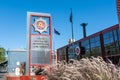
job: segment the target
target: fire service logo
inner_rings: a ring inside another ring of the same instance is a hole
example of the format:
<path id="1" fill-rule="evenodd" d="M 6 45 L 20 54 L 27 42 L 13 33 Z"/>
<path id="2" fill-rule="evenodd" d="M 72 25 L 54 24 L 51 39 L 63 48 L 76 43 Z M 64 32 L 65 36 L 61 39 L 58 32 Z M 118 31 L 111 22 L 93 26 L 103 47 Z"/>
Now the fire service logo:
<path id="1" fill-rule="evenodd" d="M 42 19 L 42 17 L 39 18 L 34 20 L 36 21 L 33 23 L 33 28 L 34 26 L 35 31 L 40 33 L 45 32 L 47 31 L 48 25 L 46 21 L 47 20 Z"/>
<path id="2" fill-rule="evenodd" d="M 80 49 L 78 45 L 75 49 L 76 56 L 77 55 L 81 54 L 80 53 Z"/>

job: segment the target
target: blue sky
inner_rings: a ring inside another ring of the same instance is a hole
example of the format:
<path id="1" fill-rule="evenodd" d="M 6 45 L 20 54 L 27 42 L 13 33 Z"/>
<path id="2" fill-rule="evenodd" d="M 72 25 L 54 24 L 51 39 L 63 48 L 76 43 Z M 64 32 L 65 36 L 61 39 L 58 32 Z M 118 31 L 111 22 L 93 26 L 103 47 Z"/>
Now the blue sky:
<path id="1" fill-rule="evenodd" d="M 87 36 L 104 29 L 114 25 L 118 23 L 118 20 L 116 8 L 116 0 L 0 0 L 0 42 L 0 46 L 5 48 L 6 49 L 26 48 L 27 28 L 27 11 L 31 12 L 50 13 L 52 17 L 52 27 L 57 29 L 61 34 L 62 35 L 54 35 L 54 40 L 53 38 L 54 43 L 53 44 L 53 48 L 56 49 L 65 45 L 68 44 L 68 40 L 72 37 L 71 34 L 71 25 L 69 20 L 70 14 L 70 8 L 72 8 L 73 15 L 73 19 L 74 35 L 75 40 L 78 40 L 82 38 L 83 36 L 82 27 L 79 25 L 84 22 L 87 23 L 88 23 L 87 28 Z"/>

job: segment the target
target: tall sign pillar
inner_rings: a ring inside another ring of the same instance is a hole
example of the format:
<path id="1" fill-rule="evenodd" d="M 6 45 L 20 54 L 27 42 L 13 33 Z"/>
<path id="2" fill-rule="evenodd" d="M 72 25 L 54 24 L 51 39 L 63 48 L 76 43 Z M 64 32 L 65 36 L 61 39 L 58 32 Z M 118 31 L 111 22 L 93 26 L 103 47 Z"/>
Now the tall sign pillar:
<path id="1" fill-rule="evenodd" d="M 52 28 L 51 19 L 51 15 L 46 13 L 39 13 L 31 12 L 27 12 L 27 26 L 28 34 L 27 32 L 28 37 L 27 35 L 28 39 L 27 37 L 28 41 L 27 39 L 28 43 L 28 45 L 27 49 L 28 47 L 29 63 L 29 69 L 28 67 L 29 71 L 28 69 L 29 76 L 31 72 L 32 71 L 30 71 L 32 67 L 37 66 L 43 66 L 48 65 L 52 63 Z"/>

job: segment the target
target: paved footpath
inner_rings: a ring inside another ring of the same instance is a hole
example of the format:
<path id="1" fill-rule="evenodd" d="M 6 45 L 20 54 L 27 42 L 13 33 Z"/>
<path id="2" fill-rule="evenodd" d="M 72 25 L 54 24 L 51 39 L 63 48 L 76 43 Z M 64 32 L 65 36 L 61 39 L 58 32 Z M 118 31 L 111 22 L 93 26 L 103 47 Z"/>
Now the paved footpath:
<path id="1" fill-rule="evenodd" d="M 0 77 L 0 80 L 6 80 L 4 76 L 2 77 Z"/>
<path id="2" fill-rule="evenodd" d="M 5 73 L 0 73 L 0 80 L 6 80 L 4 74 Z"/>

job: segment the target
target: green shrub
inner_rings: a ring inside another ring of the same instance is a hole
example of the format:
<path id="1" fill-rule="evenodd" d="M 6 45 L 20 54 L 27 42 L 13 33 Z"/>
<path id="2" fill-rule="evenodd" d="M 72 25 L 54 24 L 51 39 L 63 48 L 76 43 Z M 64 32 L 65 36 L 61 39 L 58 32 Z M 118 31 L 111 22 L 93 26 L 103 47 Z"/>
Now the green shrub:
<path id="1" fill-rule="evenodd" d="M 0 62 L 5 61 L 6 60 L 5 56 L 1 54 L 0 57 Z"/>

